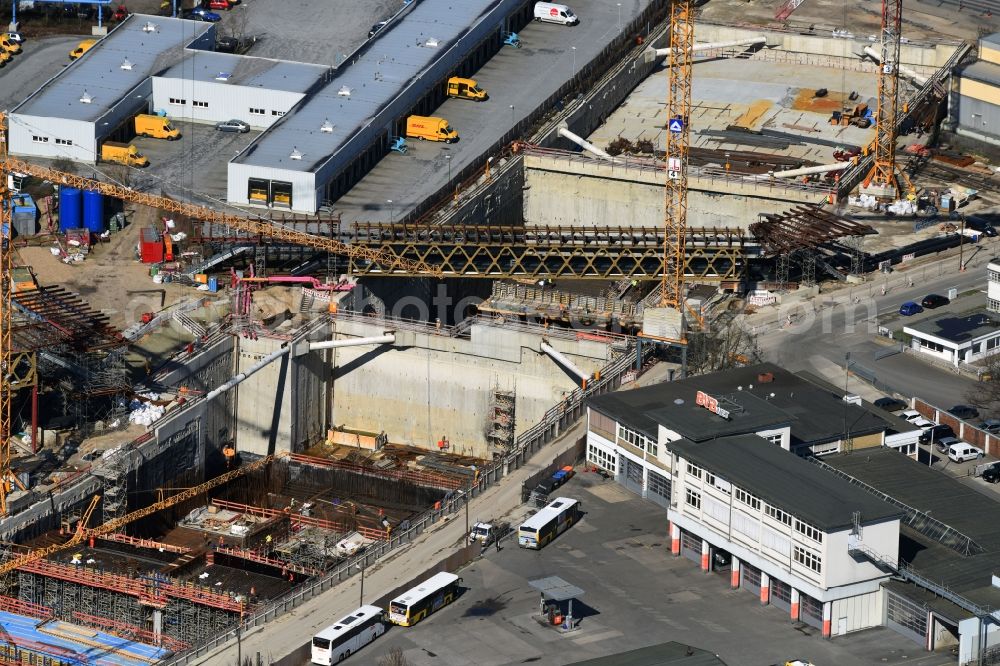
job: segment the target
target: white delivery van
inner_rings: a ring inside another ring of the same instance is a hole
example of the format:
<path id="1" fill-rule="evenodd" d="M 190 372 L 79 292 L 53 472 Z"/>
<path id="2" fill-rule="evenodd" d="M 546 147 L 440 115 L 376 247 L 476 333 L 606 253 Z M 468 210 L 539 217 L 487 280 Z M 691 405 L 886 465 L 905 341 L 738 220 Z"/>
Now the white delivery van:
<path id="1" fill-rule="evenodd" d="M 562 4 L 558 4 L 546 2 L 536 2 L 534 6 L 534 21 L 543 21 L 568 25 L 575 25 L 579 23 L 579 19 L 568 6 Z"/>
<path id="2" fill-rule="evenodd" d="M 984 453 L 981 449 L 963 442 L 950 445 L 948 449 L 947 455 L 950 460 L 957 463 L 977 459 L 983 457 Z"/>

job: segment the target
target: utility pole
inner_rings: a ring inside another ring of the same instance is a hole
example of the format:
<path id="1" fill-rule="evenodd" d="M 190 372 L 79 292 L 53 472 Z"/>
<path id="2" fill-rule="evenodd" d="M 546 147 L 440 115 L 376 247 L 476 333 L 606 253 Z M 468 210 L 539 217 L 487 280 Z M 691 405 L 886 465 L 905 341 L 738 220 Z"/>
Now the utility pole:
<path id="1" fill-rule="evenodd" d="M 366 557 L 364 555 L 361 564 L 356 564 L 356 567 L 360 569 L 361 574 L 360 583 L 360 591 L 359 606 L 364 606 L 364 587 L 365 567 L 364 565 Z"/>
<path id="2" fill-rule="evenodd" d="M 966 269 L 964 259 L 964 241 L 965 233 L 964 235 L 966 219 L 964 213 L 961 217 L 960 242 L 959 249 L 960 247 L 960 261 L 959 272 L 965 272 Z"/>

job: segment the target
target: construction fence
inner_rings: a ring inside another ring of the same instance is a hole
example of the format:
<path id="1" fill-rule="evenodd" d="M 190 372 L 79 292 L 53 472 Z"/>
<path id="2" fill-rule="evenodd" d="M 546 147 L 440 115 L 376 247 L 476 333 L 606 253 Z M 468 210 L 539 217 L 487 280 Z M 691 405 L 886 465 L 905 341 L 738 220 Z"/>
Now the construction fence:
<path id="1" fill-rule="evenodd" d="M 331 571 L 295 589 L 243 618 L 238 627 L 222 632 L 182 653 L 162 662 L 164 666 L 182 666 L 237 639 L 239 633 L 264 624 L 294 609 L 306 601 L 330 589 L 398 549 L 407 547 L 429 527 L 463 509 L 466 501 L 474 497 L 528 461 L 534 453 L 574 425 L 585 413 L 586 399 L 615 390 L 621 385 L 625 376 L 630 375 L 635 367 L 639 367 L 654 353 L 654 345 L 643 345 L 639 351 L 632 342 L 624 352 L 601 371 L 601 379 L 588 384 L 586 389 L 577 388 L 560 403 L 547 411 L 541 420 L 518 437 L 511 452 L 480 473 L 478 483 L 465 490 L 456 492 L 451 500 L 410 520 L 408 528 L 393 530 L 388 538 L 372 544 L 363 552 Z"/>

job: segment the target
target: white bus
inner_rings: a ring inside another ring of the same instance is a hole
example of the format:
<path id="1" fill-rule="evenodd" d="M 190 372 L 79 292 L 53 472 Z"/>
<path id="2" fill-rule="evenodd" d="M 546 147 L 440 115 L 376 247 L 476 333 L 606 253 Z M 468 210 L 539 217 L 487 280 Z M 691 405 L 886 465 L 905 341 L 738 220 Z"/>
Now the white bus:
<path id="1" fill-rule="evenodd" d="M 365 605 L 315 635 L 312 641 L 311 660 L 313 664 L 325 666 L 340 662 L 380 636 L 385 632 L 384 610 L 375 606 Z"/>
<path id="2" fill-rule="evenodd" d="M 540 549 L 555 538 L 560 533 L 577 521 L 580 516 L 580 502 L 571 498 L 559 497 L 550 502 L 547 506 L 537 512 L 520 526 L 518 532 L 518 545 L 525 548 Z"/>
<path id="3" fill-rule="evenodd" d="M 412 626 L 431 613 L 452 602 L 456 597 L 462 581 L 458 576 L 444 571 L 436 574 L 419 585 L 407 591 L 392 601 L 389 607 L 389 620 L 395 624 L 403 626 Z"/>

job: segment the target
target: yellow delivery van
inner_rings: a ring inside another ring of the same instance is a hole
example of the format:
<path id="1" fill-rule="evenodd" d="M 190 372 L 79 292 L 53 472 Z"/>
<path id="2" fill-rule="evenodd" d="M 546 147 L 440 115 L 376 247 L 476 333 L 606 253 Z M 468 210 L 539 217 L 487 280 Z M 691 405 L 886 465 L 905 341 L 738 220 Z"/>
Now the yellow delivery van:
<path id="1" fill-rule="evenodd" d="M 458 133 L 449 125 L 447 120 L 439 117 L 414 116 L 407 117 L 406 126 L 406 137 L 415 138 L 422 140 L 441 141 L 451 144 L 459 139 Z"/>
<path id="2" fill-rule="evenodd" d="M 446 93 L 449 97 L 479 101 L 485 101 L 489 98 L 486 91 L 478 87 L 477 82 L 472 79 L 457 77 L 452 77 L 448 79 L 446 86 Z"/>
<path id="3" fill-rule="evenodd" d="M 149 161 L 145 156 L 138 152 L 137 148 L 133 145 L 107 141 L 102 145 L 101 156 L 102 160 L 108 162 L 114 162 L 136 167 L 145 167 L 149 165 Z"/>
<path id="4" fill-rule="evenodd" d="M 175 140 L 180 138 L 180 131 L 171 125 L 169 118 L 160 116 L 145 114 L 140 114 L 135 117 L 135 133 L 140 136 L 171 140 Z"/>
<path id="5" fill-rule="evenodd" d="M 97 43 L 98 39 L 88 39 L 80 42 L 76 48 L 69 53 L 69 59 L 75 60 L 84 54 Z"/>

